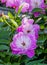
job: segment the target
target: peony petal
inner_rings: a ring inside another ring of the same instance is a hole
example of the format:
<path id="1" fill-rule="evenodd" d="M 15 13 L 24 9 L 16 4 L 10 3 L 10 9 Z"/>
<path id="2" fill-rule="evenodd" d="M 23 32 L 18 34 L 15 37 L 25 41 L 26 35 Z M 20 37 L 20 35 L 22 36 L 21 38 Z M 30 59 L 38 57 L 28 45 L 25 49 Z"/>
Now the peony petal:
<path id="1" fill-rule="evenodd" d="M 35 55 L 35 51 L 33 50 L 28 50 L 26 53 L 29 58 L 31 58 Z"/>

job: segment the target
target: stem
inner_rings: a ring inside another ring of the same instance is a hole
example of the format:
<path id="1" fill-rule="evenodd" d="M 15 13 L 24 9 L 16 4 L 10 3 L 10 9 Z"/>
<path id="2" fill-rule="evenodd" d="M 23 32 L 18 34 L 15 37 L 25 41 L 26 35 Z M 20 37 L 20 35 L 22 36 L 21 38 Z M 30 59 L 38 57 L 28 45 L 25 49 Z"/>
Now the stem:
<path id="1" fill-rule="evenodd" d="M 20 56 L 18 62 L 19 63 L 20 63 L 22 56 Z"/>
<path id="2" fill-rule="evenodd" d="M 5 22 L 7 25 L 11 27 L 11 26 L 5 19 Z"/>
<path id="3" fill-rule="evenodd" d="M 13 27 L 12 27 L 5 19 L 4 21 L 5 23 L 13 29 L 15 28 Z"/>
<path id="4" fill-rule="evenodd" d="M 35 23 L 38 23 L 42 18 L 41 17 L 37 19 Z"/>

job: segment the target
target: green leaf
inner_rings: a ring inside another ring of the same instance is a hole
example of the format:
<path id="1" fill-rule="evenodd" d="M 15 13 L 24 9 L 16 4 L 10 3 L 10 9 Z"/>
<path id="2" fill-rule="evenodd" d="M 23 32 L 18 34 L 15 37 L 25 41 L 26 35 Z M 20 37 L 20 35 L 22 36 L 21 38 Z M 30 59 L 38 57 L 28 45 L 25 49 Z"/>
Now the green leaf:
<path id="1" fill-rule="evenodd" d="M 13 65 L 9 62 L 7 63 L 4 64 L 6 65 Z"/>
<path id="2" fill-rule="evenodd" d="M 43 10 L 39 8 L 35 8 L 31 11 L 34 13 L 35 12 L 41 12 Z"/>
<path id="3" fill-rule="evenodd" d="M 22 9 L 23 5 L 19 7 L 17 15 L 19 15 Z"/>
<path id="4" fill-rule="evenodd" d="M 46 23 L 47 21 L 47 16 L 43 16 L 45 21 Z"/>
<path id="5" fill-rule="evenodd" d="M 41 62 L 45 60 L 43 59 L 39 60 L 32 61 L 26 64 L 27 65 L 39 65 L 37 64 Z"/>
<path id="6" fill-rule="evenodd" d="M 1 30 L 0 31 L 0 39 L 8 39 L 10 35 L 10 31 L 8 31 L 3 29 Z"/>
<path id="7" fill-rule="evenodd" d="M 3 62 L 0 58 L 0 63 L 2 63 Z"/>
<path id="8" fill-rule="evenodd" d="M 36 53 L 38 56 L 42 53 L 43 53 L 44 50 L 41 48 L 39 49 L 38 50 L 37 48 Z"/>
<path id="9" fill-rule="evenodd" d="M 33 63 L 31 62 L 26 64 L 27 65 L 47 65 L 47 64 L 41 63 L 35 63 L 37 62 Z"/>
<path id="10" fill-rule="evenodd" d="M 0 44 L 6 44 L 10 43 L 10 41 L 5 39 L 0 39 Z"/>
<path id="11" fill-rule="evenodd" d="M 46 50 L 45 48 L 44 53 L 47 53 L 47 49 Z"/>
<path id="12" fill-rule="evenodd" d="M 39 47 L 40 46 L 43 45 L 45 41 L 47 38 L 47 34 L 45 35 L 44 33 L 42 36 L 42 33 L 39 37 L 37 42 L 39 43 L 37 43 Z"/>
<path id="13" fill-rule="evenodd" d="M 47 64 L 41 63 L 36 64 L 39 65 L 47 65 Z"/>
<path id="14" fill-rule="evenodd" d="M 46 27 L 44 25 L 40 25 L 40 29 L 44 29 Z"/>
<path id="15" fill-rule="evenodd" d="M 0 45 L 0 51 L 3 50 L 8 50 L 10 48 L 8 46 L 4 45 Z"/>
<path id="16" fill-rule="evenodd" d="M 45 29 L 45 27 L 44 23 L 41 23 L 40 25 L 40 29 L 43 30 Z"/>
<path id="17" fill-rule="evenodd" d="M 17 28 L 18 26 L 17 22 L 15 20 L 11 19 L 10 19 L 12 24 Z"/>
<path id="18" fill-rule="evenodd" d="M 10 18 L 12 18 L 13 20 L 14 17 L 11 12 L 8 12 L 9 19 Z"/>
<path id="19" fill-rule="evenodd" d="M 20 63 L 14 63 L 11 65 L 20 65 Z"/>
<path id="20" fill-rule="evenodd" d="M 5 64 L 0 64 L 0 65 L 4 65 Z"/>

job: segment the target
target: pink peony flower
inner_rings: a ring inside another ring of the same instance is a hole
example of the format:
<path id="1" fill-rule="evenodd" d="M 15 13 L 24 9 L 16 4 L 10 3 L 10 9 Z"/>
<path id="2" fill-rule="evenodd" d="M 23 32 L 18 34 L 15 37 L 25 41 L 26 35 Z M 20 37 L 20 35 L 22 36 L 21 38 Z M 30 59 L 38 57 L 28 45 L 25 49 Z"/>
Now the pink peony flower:
<path id="1" fill-rule="evenodd" d="M 28 23 L 29 25 L 29 23 L 32 24 L 34 23 L 34 20 L 33 19 L 29 19 L 26 17 L 25 16 L 22 20 L 22 24 L 25 25 Z"/>
<path id="2" fill-rule="evenodd" d="M 31 11 L 35 8 L 41 8 L 42 10 L 43 11 L 45 7 L 45 5 L 44 0 L 31 0 Z M 34 15 L 36 17 L 38 17 L 41 13 L 42 12 L 35 12 Z M 42 14 L 43 14 L 44 13 L 42 13 Z"/>
<path id="3" fill-rule="evenodd" d="M 6 5 L 6 7 L 14 7 L 15 6 L 14 1 L 15 0 L 10 1 L 12 0 L 7 0 Z"/>
<path id="4" fill-rule="evenodd" d="M 30 25 L 31 23 L 31 27 L 34 21 L 33 19 L 29 19 L 25 17 L 25 18 L 22 19 L 22 25 L 17 28 L 17 31 L 20 32 L 24 32 L 23 29 L 27 28 L 27 30 Z M 27 26 L 27 27 L 26 28 L 26 26 Z M 26 33 L 26 30 L 25 31 Z"/>
<path id="5" fill-rule="evenodd" d="M 12 0 L 7 0 L 6 5 L 6 7 L 9 7 L 18 8 L 20 4 L 20 1 L 18 0 L 14 0 L 10 1 Z"/>
<path id="6" fill-rule="evenodd" d="M 22 2 L 19 7 L 22 7 L 21 12 L 22 10 L 22 13 L 28 12 L 29 6 L 29 4 L 25 2 Z"/>
<path id="7" fill-rule="evenodd" d="M 45 6 L 44 0 L 23 0 L 29 4 L 29 7 L 28 11 L 30 12 L 35 8 L 41 8 L 42 10 L 46 7 Z M 39 13 L 37 12 L 35 12 L 34 16 L 37 17 L 40 15 L 40 11 Z"/>
<path id="8" fill-rule="evenodd" d="M 16 12 L 18 12 L 18 9 L 22 6 L 21 12 L 23 13 L 27 12 L 31 12 L 34 8 L 39 8 L 44 9 L 45 7 L 44 0 L 11 0 L 13 1 L 9 0 L 1 0 L 2 3 L 5 3 L 6 1 L 6 7 L 11 7 L 15 8 Z M 36 15 L 38 14 L 36 12 L 35 17 L 37 15 L 38 16 L 40 14 Z"/>
<path id="9" fill-rule="evenodd" d="M 24 0 L 25 2 L 30 3 L 32 1 L 30 0 Z"/>
<path id="10" fill-rule="evenodd" d="M 22 25 L 18 27 L 17 31 L 20 32 L 22 32 L 27 35 L 34 35 L 37 40 L 38 38 L 38 33 L 40 29 L 40 28 L 38 24 L 33 24 L 34 20 L 33 19 L 23 18 L 22 23 Z"/>
<path id="11" fill-rule="evenodd" d="M 17 10 L 21 8 L 21 10 L 22 13 L 28 12 L 29 7 L 29 3 L 25 2 L 24 0 L 20 0 L 19 4 L 20 2 L 19 7 L 16 8 L 16 12 L 19 11 Z"/>
<path id="12" fill-rule="evenodd" d="M 45 5 L 44 0 L 23 0 L 29 4 L 29 12 L 30 12 L 35 8 L 39 8 L 44 9 L 45 7 Z"/>
<path id="13" fill-rule="evenodd" d="M 35 55 L 35 51 L 36 47 L 37 47 L 35 38 L 34 38 L 32 35 L 30 39 L 30 36 L 26 35 L 25 36 L 23 32 L 19 32 L 19 33 L 14 35 L 12 43 L 10 45 L 11 49 L 13 54 L 18 54 L 19 55 L 23 54 L 29 56 L 27 57 L 31 58 Z"/>
<path id="14" fill-rule="evenodd" d="M 39 36 L 38 35 L 39 29 L 40 31 L 40 26 L 38 24 L 34 24 L 33 26 L 33 28 L 34 26 L 35 36 L 37 40 Z"/>
<path id="15" fill-rule="evenodd" d="M 6 7 L 11 7 L 15 8 L 16 12 L 18 12 L 18 10 L 21 6 L 22 7 L 21 9 L 21 13 L 22 11 L 23 13 L 27 12 L 29 8 L 29 4 L 22 0 L 14 0 L 10 1 L 12 0 L 7 0 L 6 5 Z"/>
<path id="16" fill-rule="evenodd" d="M 29 7 L 27 11 L 30 12 L 31 12 L 31 0 L 22 0 L 30 5 L 29 6 Z"/>
<path id="17" fill-rule="evenodd" d="M 8 0 L 1 0 L 2 3 L 4 3 Z"/>
<path id="18" fill-rule="evenodd" d="M 37 8 L 39 8 L 43 9 L 45 7 L 44 0 L 31 0 L 31 5 L 32 9 Z"/>

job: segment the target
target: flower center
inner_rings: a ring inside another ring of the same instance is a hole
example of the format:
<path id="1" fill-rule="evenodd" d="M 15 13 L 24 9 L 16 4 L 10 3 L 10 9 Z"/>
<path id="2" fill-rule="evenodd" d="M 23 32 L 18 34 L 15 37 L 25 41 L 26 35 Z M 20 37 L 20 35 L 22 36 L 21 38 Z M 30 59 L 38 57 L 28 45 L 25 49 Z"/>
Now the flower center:
<path id="1" fill-rule="evenodd" d="M 14 5 L 13 8 L 15 9 L 17 6 Z"/>
<path id="2" fill-rule="evenodd" d="M 28 30 L 27 33 L 30 33 L 30 30 Z"/>
<path id="3" fill-rule="evenodd" d="M 35 2 L 36 5 L 39 5 L 37 4 L 39 3 Z"/>
<path id="4" fill-rule="evenodd" d="M 36 1 L 35 3 L 35 7 L 38 7 L 38 3 Z"/>
<path id="5" fill-rule="evenodd" d="M 22 45 L 25 46 L 25 43 L 23 41 Z"/>

